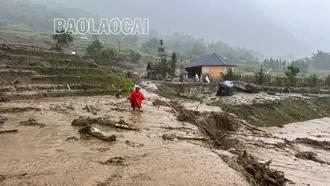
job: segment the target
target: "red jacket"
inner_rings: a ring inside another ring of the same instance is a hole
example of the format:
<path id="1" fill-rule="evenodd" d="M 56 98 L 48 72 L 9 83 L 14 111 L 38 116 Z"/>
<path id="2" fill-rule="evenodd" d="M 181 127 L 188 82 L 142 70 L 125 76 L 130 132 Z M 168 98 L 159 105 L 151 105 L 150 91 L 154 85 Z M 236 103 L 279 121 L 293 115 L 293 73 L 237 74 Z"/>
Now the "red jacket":
<path id="1" fill-rule="evenodd" d="M 145 100 L 145 98 L 142 92 L 138 92 L 134 91 L 135 92 L 132 92 L 129 96 L 132 107 L 137 108 L 141 108 L 142 100 Z"/>

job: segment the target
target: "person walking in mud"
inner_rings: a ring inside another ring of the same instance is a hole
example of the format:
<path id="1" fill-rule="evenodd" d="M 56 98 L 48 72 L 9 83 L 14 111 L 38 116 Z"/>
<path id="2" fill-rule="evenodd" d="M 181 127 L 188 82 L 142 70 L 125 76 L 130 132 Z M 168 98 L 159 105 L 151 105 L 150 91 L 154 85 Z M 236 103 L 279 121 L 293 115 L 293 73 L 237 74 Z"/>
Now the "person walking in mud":
<path id="1" fill-rule="evenodd" d="M 132 106 L 133 110 L 137 109 L 142 112 L 142 101 L 146 99 L 145 98 L 142 92 L 140 92 L 140 87 L 136 87 L 134 91 L 130 94 L 128 99 L 129 99 L 131 103 L 131 108 Z"/>

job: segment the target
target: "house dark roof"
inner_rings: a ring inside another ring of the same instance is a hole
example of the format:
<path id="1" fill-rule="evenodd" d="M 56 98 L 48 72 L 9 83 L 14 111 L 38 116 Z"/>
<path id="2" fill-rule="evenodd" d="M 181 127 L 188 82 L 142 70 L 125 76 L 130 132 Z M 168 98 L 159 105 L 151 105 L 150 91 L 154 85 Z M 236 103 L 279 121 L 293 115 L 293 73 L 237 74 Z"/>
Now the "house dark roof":
<path id="1" fill-rule="evenodd" d="M 149 62 L 147 66 L 147 70 L 152 69 L 153 69 L 155 65 Z"/>
<path id="2" fill-rule="evenodd" d="M 199 67 L 204 66 L 231 66 L 236 67 L 236 65 L 227 60 L 223 57 L 217 54 L 218 53 L 212 53 L 214 54 L 210 54 L 202 56 L 193 62 L 191 63 L 187 66 L 185 68 Z"/>

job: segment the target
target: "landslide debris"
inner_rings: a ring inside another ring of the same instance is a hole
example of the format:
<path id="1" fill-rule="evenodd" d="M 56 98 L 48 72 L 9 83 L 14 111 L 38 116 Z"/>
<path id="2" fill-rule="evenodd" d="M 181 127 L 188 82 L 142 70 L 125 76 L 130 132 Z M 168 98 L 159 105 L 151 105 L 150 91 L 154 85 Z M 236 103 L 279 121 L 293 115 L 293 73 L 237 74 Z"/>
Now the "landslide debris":
<path id="1" fill-rule="evenodd" d="M 23 121 L 19 122 L 19 125 L 22 126 L 39 126 L 39 128 L 44 128 L 46 125 L 42 123 L 37 122 L 37 120 L 33 118 L 29 118 L 27 121 Z"/>
<path id="2" fill-rule="evenodd" d="M 272 163 L 272 159 L 264 163 L 260 163 L 260 162 L 256 160 L 256 158 L 249 154 L 245 151 L 241 152 L 242 151 L 237 151 L 237 156 L 235 157 L 221 156 L 224 161 L 227 162 L 230 167 L 236 170 L 244 175 L 250 183 L 251 185 L 260 186 L 285 186 L 287 182 L 294 183 L 286 178 L 285 179 L 284 173 L 270 168 L 270 164 Z"/>

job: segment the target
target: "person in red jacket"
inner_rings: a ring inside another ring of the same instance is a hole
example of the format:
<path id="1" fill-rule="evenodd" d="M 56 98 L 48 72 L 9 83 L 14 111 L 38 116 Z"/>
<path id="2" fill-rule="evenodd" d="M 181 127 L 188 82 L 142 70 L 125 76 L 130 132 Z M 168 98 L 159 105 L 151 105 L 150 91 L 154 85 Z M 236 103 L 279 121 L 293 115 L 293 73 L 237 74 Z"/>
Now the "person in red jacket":
<path id="1" fill-rule="evenodd" d="M 138 109 L 141 111 L 142 111 L 142 101 L 146 99 L 145 98 L 142 92 L 140 92 L 140 88 L 136 86 L 135 91 L 133 91 L 129 96 L 129 97 L 133 110 Z"/>

